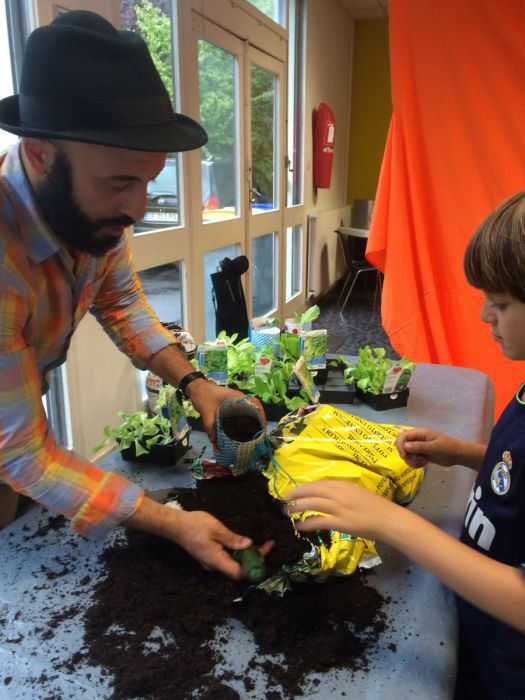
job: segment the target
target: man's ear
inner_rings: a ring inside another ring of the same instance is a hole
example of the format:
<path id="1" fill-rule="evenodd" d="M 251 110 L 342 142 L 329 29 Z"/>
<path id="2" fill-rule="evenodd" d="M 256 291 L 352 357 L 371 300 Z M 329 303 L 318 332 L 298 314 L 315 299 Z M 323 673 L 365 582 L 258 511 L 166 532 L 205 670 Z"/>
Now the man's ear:
<path id="1" fill-rule="evenodd" d="M 22 138 L 22 148 L 23 160 L 31 180 L 35 179 L 38 180 L 45 176 L 51 167 L 55 159 L 56 153 L 56 147 L 47 140 L 30 138 Z"/>

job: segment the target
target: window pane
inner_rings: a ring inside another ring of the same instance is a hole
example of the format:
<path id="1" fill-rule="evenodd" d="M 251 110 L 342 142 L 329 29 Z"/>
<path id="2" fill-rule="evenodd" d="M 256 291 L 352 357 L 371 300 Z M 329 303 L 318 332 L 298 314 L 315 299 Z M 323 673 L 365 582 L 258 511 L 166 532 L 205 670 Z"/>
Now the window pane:
<path id="1" fill-rule="evenodd" d="M 175 262 L 162 265 L 139 272 L 138 274 L 149 303 L 162 323 L 175 323 L 184 327 L 184 304 L 183 294 L 184 262 L 180 260 Z M 145 370 L 139 373 L 139 377 L 142 399 L 144 400 L 148 398 L 146 387 L 146 378 L 149 373 Z"/>
<path id="2" fill-rule="evenodd" d="M 251 70 L 251 161 L 252 165 L 251 182 L 252 191 L 251 198 L 252 214 L 258 214 L 265 210 L 277 208 L 275 204 L 278 200 L 276 189 L 277 180 L 276 173 L 276 156 L 277 144 L 276 131 L 278 123 L 276 110 L 277 100 L 277 80 L 275 75 L 254 64 Z"/>
<path id="3" fill-rule="evenodd" d="M 202 149 L 201 173 L 203 222 L 222 220 L 234 217 L 238 214 L 239 173 L 237 142 L 236 138 L 238 118 L 237 97 L 237 62 L 232 54 L 204 40 L 199 40 L 198 45 L 200 120 L 208 135 L 208 142 Z"/>
<path id="4" fill-rule="evenodd" d="M 303 163 L 304 105 L 305 8 L 305 0 L 293 0 L 290 8 L 291 16 L 289 50 L 288 56 L 289 66 L 288 107 L 288 131 L 287 206 L 303 204 Z"/>
<path id="5" fill-rule="evenodd" d="M 215 311 L 212 294 L 212 285 L 210 275 L 220 269 L 220 261 L 227 257 L 231 259 L 237 257 L 240 253 L 240 244 L 235 244 L 220 248 L 206 252 L 203 257 L 204 273 L 204 292 L 205 314 L 205 340 L 214 340 L 216 337 L 216 320 Z"/>
<path id="6" fill-rule="evenodd" d="M 302 265 L 302 225 L 298 225 L 287 228 L 286 235 L 286 301 L 288 302 L 301 291 Z"/>
<path id="7" fill-rule="evenodd" d="M 134 232 L 139 233 L 169 227 L 178 226 L 180 222 L 178 188 L 178 158 L 170 155 L 166 160 L 165 166 L 156 178 L 150 181 L 147 186 L 147 210 L 143 219 L 134 225 Z"/>
<path id="8" fill-rule="evenodd" d="M 277 280 L 278 258 L 277 251 L 278 237 L 276 233 L 269 233 L 256 238 L 252 242 L 252 278 L 253 284 L 252 297 L 253 317 L 264 316 L 277 308 Z"/>
<path id="9" fill-rule="evenodd" d="M 282 26 L 285 26 L 285 16 L 286 0 L 247 0 L 255 7 Z"/>
<path id="10" fill-rule="evenodd" d="M 123 29 L 130 30 L 140 34 L 147 44 L 154 62 L 174 105 L 176 104 L 176 95 L 173 71 L 173 53 L 172 3 L 168 0 L 121 0 L 121 25 Z M 179 226 L 181 222 L 178 190 L 178 159 L 175 154 L 170 154 L 163 169 L 156 179 L 148 183 L 147 196 L 147 210 L 143 219 L 135 224 L 134 232 L 139 233 L 169 227 Z"/>
<path id="11" fill-rule="evenodd" d="M 10 48 L 6 15 L 5 3 L 0 3 L 0 99 L 12 95 L 14 91 L 12 75 Z M 0 129 L 0 151 L 4 149 L 17 140 L 17 136 Z"/>
<path id="12" fill-rule="evenodd" d="M 167 323 L 175 323 L 184 326 L 184 318 L 183 287 L 182 283 L 183 277 L 183 261 L 176 261 L 139 272 L 138 275 L 150 304 L 161 321 Z"/>

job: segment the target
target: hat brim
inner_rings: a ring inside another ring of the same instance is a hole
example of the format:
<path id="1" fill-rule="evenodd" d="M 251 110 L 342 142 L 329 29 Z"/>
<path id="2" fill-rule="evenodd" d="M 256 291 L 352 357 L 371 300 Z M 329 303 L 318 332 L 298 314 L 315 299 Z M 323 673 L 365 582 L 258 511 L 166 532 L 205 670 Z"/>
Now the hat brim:
<path id="1" fill-rule="evenodd" d="M 21 137 L 68 140 L 133 150 L 156 152 L 180 152 L 201 148 L 208 140 L 206 132 L 197 122 L 183 114 L 173 113 L 173 121 L 163 123 L 111 129 L 92 129 L 84 128 L 76 130 L 54 129 L 43 129 L 25 124 L 20 120 L 17 94 L 0 100 L 0 128 Z"/>

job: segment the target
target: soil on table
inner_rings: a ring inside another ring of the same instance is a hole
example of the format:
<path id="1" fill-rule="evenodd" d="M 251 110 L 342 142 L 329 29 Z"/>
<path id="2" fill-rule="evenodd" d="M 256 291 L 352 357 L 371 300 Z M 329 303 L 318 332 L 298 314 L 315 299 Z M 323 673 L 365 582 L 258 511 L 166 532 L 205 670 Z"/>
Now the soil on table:
<path id="1" fill-rule="evenodd" d="M 107 577 L 96 585 L 93 603 L 86 616 L 85 654 L 72 659 L 72 666 L 83 661 L 106 668 L 114 679 L 114 698 L 144 698 L 162 700 L 261 698 L 275 700 L 296 698 L 319 684 L 319 679 L 307 678 L 310 673 L 324 673 L 332 669 L 365 672 L 386 624 L 383 599 L 362 574 L 328 579 L 325 583 L 299 584 L 281 598 L 248 586 L 247 582 L 234 582 L 217 573 L 207 571 L 175 544 L 146 534 L 130 532 L 103 554 Z M 308 540 L 296 536 L 289 518 L 268 494 L 266 479 L 260 473 L 200 481 L 195 489 L 176 489 L 172 493 L 186 510 L 208 510 L 233 530 L 253 538 L 257 545 L 274 538 L 276 545 L 266 561 L 269 576 L 285 564 L 298 562 L 310 547 Z M 232 625 L 243 625 L 253 636 L 256 652 L 242 668 L 229 669 L 224 654 Z M 265 688 L 261 694 L 261 677 L 265 679 Z M 340 695 L 351 695 L 350 687 Z"/>

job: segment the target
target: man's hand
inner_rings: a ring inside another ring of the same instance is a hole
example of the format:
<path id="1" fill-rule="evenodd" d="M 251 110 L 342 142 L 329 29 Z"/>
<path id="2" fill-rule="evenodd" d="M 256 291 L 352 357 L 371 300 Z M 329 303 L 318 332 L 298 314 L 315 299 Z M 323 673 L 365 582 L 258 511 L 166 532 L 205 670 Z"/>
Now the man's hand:
<path id="1" fill-rule="evenodd" d="M 246 395 L 239 391 L 226 387 L 221 386 L 205 379 L 197 379 L 189 384 L 186 392 L 196 410 L 201 414 L 204 428 L 215 450 L 218 450 L 216 440 L 215 420 L 217 411 L 220 405 L 227 399 L 233 398 L 238 399 L 246 398 Z M 266 429 L 266 418 L 261 404 L 257 398 L 251 396 L 247 398 L 257 407 L 261 418 L 263 429 Z"/>
<path id="2" fill-rule="evenodd" d="M 226 550 L 241 550 L 249 548 L 252 544 L 252 539 L 237 534 L 230 530 L 211 514 L 203 511 L 185 511 L 162 505 L 145 496 L 143 503 L 137 510 L 124 524 L 129 527 L 165 537 L 181 546 L 206 569 L 219 571 L 233 579 L 238 580 L 246 577 L 242 567 Z M 258 549 L 263 559 L 274 546 L 274 541 L 268 541 Z"/>

